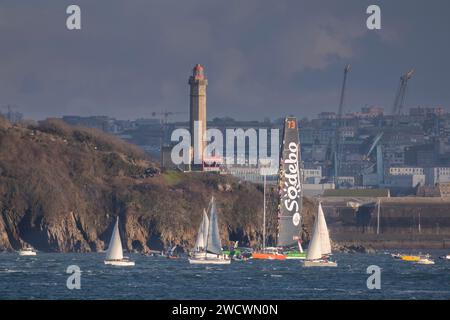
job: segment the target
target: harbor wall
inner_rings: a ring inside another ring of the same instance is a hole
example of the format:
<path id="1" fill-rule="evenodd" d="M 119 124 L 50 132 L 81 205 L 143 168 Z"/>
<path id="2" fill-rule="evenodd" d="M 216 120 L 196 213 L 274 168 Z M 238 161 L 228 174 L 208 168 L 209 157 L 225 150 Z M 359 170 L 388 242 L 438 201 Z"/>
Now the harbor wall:
<path id="1" fill-rule="evenodd" d="M 378 212 L 378 199 L 367 205 L 354 209 L 347 206 L 347 199 L 338 204 L 335 200 L 324 207 L 325 212 L 332 240 L 338 244 L 347 246 L 360 245 L 376 249 L 403 248 L 450 248 L 450 200 L 435 198 L 404 197 L 406 198 L 380 198 L 380 208 Z"/>

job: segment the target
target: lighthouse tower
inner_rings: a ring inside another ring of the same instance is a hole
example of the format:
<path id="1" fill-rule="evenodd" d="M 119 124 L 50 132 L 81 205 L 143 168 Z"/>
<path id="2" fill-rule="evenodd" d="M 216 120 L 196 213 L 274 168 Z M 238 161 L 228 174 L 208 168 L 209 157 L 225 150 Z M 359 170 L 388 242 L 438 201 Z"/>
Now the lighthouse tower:
<path id="1" fill-rule="evenodd" d="M 193 74 L 189 77 L 190 93 L 190 125 L 192 161 L 192 169 L 201 170 L 203 161 L 203 154 L 205 146 L 204 137 L 206 133 L 206 88 L 208 84 L 208 80 L 205 77 L 203 65 L 197 64 L 193 69 Z"/>

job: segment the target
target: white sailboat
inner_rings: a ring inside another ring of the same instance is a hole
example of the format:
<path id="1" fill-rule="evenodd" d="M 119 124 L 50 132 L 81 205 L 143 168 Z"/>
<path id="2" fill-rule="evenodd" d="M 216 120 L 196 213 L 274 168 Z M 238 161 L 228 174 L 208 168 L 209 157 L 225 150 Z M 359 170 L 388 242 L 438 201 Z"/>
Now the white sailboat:
<path id="1" fill-rule="evenodd" d="M 134 266 L 135 262 L 130 260 L 126 257 L 123 256 L 123 252 L 121 240 L 118 226 L 119 218 L 117 217 L 116 221 L 106 254 L 106 258 L 104 262 L 106 265 L 123 266 Z"/>
<path id="2" fill-rule="evenodd" d="M 329 260 L 329 256 L 331 253 L 331 245 L 327 226 L 322 207 L 320 202 L 319 205 L 318 212 L 315 221 L 313 231 L 313 235 L 309 246 L 308 251 L 304 265 L 306 267 L 313 267 L 317 266 L 324 267 L 337 267 L 337 263 Z"/>
<path id="3" fill-rule="evenodd" d="M 223 254 L 218 225 L 218 220 L 214 198 L 212 197 L 209 208 L 210 217 L 208 218 L 205 212 L 204 213 L 202 223 L 199 229 L 199 233 L 197 239 L 193 257 L 189 259 L 189 264 L 230 264 L 231 260 Z"/>
<path id="4" fill-rule="evenodd" d="M 417 262 L 417 264 L 428 265 L 433 265 L 435 264 L 434 260 L 433 260 L 426 256 L 422 256 L 424 257 L 420 257 L 420 258 Z"/>
<path id="5" fill-rule="evenodd" d="M 445 260 L 450 260 L 450 254 L 445 254 L 447 255 L 444 255 L 438 258 Z"/>

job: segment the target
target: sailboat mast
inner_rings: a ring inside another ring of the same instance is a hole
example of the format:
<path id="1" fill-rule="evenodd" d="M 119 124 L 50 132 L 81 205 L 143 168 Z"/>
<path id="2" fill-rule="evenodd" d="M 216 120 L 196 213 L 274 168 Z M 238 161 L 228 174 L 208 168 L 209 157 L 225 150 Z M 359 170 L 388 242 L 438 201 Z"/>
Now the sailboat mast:
<path id="1" fill-rule="evenodd" d="M 419 210 L 419 216 L 418 231 L 420 235 L 421 232 L 421 214 Z"/>
<path id="2" fill-rule="evenodd" d="M 266 240 L 266 176 L 264 173 L 263 177 L 264 181 L 263 194 L 263 242 L 262 246 L 263 250 L 265 250 Z"/>
<path id="3" fill-rule="evenodd" d="M 205 244 L 205 252 L 207 252 L 208 245 L 209 241 L 209 232 L 210 226 L 208 222 L 208 230 L 206 230 L 207 234 L 206 238 L 205 238 L 206 240 L 204 246 Z M 209 214 L 212 206 L 213 197 L 212 195 L 210 202 L 208 206 L 208 212 Z M 210 218 L 212 217 L 210 215 L 209 218 Z M 211 219 L 210 220 L 209 222 L 211 223 Z M 206 256 L 205 257 L 206 259 Z"/>
<path id="4" fill-rule="evenodd" d="M 380 211 L 381 199 L 378 200 L 377 216 L 377 235 L 379 235 L 380 223 Z"/>

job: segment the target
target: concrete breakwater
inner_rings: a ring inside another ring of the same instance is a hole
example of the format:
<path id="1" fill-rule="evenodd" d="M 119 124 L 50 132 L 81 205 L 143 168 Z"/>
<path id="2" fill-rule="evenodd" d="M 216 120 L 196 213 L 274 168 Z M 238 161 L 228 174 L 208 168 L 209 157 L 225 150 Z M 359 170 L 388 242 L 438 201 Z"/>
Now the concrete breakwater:
<path id="1" fill-rule="evenodd" d="M 355 199 L 345 198 L 329 198 L 323 199 L 324 206 L 331 237 L 337 244 L 347 246 L 361 245 L 367 248 L 381 249 L 386 248 L 409 248 L 413 249 L 428 248 L 450 248 L 450 199 L 410 197 L 402 198 L 387 198 L 357 199 L 357 201 L 363 205 L 351 207 Z"/>

